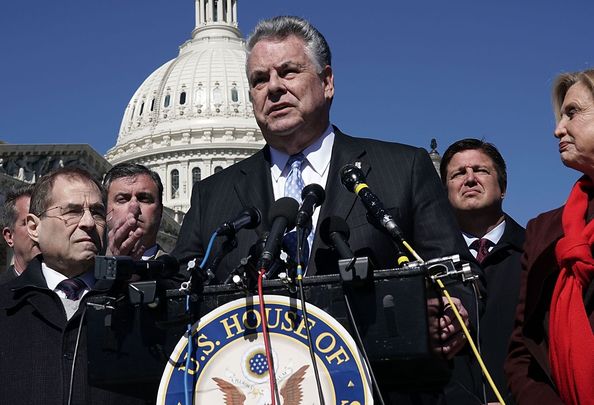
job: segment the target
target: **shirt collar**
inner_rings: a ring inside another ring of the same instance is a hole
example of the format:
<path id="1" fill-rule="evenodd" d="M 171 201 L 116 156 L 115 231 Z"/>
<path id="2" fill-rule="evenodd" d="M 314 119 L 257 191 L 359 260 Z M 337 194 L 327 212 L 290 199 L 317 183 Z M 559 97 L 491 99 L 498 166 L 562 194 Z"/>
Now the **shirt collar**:
<path id="1" fill-rule="evenodd" d="M 505 230 L 505 225 L 506 221 L 504 220 L 481 238 L 489 239 L 495 246 L 499 242 Z M 464 239 L 469 247 L 475 240 L 481 239 L 473 235 L 463 232 Z"/>
<path id="2" fill-rule="evenodd" d="M 47 285 L 50 290 L 55 290 L 58 284 L 62 281 L 68 278 L 64 275 L 54 270 L 47 266 L 45 262 L 42 262 L 41 265 L 43 275 L 46 281 Z M 82 279 L 89 288 L 92 288 L 95 284 L 96 279 L 95 278 L 92 271 L 87 272 L 77 277 Z"/>
<path id="3" fill-rule="evenodd" d="M 155 256 L 158 250 L 159 246 L 160 245 L 156 244 L 151 247 L 145 250 L 142 256 L 142 260 L 148 260 Z"/>
<path id="4" fill-rule="evenodd" d="M 302 152 L 310 166 L 321 176 L 327 171 L 330 163 L 332 149 L 335 135 L 332 127 L 330 124 L 322 135 L 313 143 L 303 150 Z M 274 181 L 278 181 L 284 170 L 290 156 L 289 155 L 274 148 L 270 147 L 271 165 L 271 174 Z"/>

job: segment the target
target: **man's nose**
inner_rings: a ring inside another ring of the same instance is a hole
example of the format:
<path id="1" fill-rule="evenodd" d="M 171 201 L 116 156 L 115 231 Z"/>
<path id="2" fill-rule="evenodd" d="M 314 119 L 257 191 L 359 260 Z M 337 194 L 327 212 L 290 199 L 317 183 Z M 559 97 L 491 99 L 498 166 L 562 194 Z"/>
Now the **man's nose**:
<path id="1" fill-rule="evenodd" d="M 272 94 L 281 93 L 286 91 L 286 88 L 283 80 L 276 72 L 272 72 L 272 73 L 269 78 L 268 87 L 268 91 Z"/>
<path id="2" fill-rule="evenodd" d="M 472 184 L 476 183 L 476 177 L 473 169 L 472 168 L 468 168 L 466 169 L 465 180 L 465 184 L 471 183 Z"/>
<path id="3" fill-rule="evenodd" d="M 136 217 L 140 215 L 141 213 L 140 205 L 136 199 L 133 199 L 129 202 L 128 207 L 128 212 L 133 214 Z"/>

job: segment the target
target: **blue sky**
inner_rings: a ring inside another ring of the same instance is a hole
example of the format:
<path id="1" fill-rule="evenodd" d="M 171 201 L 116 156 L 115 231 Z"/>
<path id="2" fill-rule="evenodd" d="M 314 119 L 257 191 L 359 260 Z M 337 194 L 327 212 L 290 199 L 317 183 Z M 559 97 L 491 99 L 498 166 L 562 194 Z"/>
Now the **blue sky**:
<path id="1" fill-rule="evenodd" d="M 538 213 L 562 205 L 578 173 L 562 166 L 558 156 L 550 98 L 552 81 L 558 73 L 594 66 L 592 24 L 594 1 L 456 1 L 408 1 L 381 0 L 364 2 L 329 0 L 239 0 L 239 24 L 245 36 L 259 19 L 281 14 L 299 15 L 312 21 L 325 35 L 332 49 L 337 94 L 332 109 L 332 121 L 346 133 L 428 147 L 431 138 L 437 138 L 440 153 L 453 141 L 466 137 L 484 138 L 498 146 L 507 161 L 509 182 L 505 209 L 522 224 Z M 10 143 L 88 143 L 102 154 L 115 144 L 125 105 L 142 81 L 160 65 L 177 56 L 177 47 L 189 37 L 194 25 L 194 0 L 24 0 L 1 2 L 0 17 L 0 139 Z"/>

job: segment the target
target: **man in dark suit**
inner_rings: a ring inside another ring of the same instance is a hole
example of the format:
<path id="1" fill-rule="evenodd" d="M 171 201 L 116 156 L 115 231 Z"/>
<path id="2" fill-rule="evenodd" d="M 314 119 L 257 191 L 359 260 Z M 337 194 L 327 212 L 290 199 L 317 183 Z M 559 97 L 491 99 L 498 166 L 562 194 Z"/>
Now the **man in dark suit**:
<path id="1" fill-rule="evenodd" d="M 43 404 L 125 404 L 146 403 L 135 397 L 145 395 L 144 392 L 122 393 L 91 386 L 87 372 L 87 341 L 85 309 L 88 298 L 97 294 L 93 272 L 95 257 L 103 248 L 106 214 L 101 185 L 84 170 L 70 167 L 61 169 L 40 178 L 31 195 L 30 212 L 27 216 L 27 232 L 42 253 L 31 261 L 23 275 L 0 286 L 0 398 L 2 403 Z"/>
<path id="2" fill-rule="evenodd" d="M 464 139 L 451 144 L 443 155 L 440 167 L 441 177 L 465 240 L 472 254 L 483 270 L 486 282 L 487 297 L 485 311 L 480 320 L 480 344 L 484 361 L 498 389 L 507 403 L 511 400 L 503 370 L 509 338 L 512 332 L 519 292 L 520 276 L 520 259 L 526 231 L 502 210 L 502 205 L 507 185 L 506 163 L 494 145 L 477 139 Z M 457 357 L 453 381 L 449 398 L 460 404 L 472 404 L 483 403 L 482 375 L 474 356 L 469 355 Z M 497 399 L 493 391 L 487 386 L 486 391 L 487 402 L 494 403 Z"/>
<path id="3" fill-rule="evenodd" d="M 339 171 L 347 163 L 359 165 L 367 177 L 367 183 L 383 200 L 384 204 L 401 228 L 405 237 L 425 260 L 466 251 L 450 208 L 428 154 L 424 150 L 405 145 L 351 137 L 330 124 L 329 113 L 334 94 L 334 81 L 330 50 L 323 36 L 305 20 L 294 17 L 277 17 L 260 23 L 248 40 L 247 73 L 255 118 L 267 143 L 263 149 L 251 157 L 198 183 L 193 189 L 191 207 L 185 217 L 177 244 L 172 254 L 182 261 L 204 256 L 209 239 L 217 227 L 247 207 L 257 207 L 264 215 L 262 223 L 255 231 L 242 230 L 237 236 L 238 246 L 223 259 L 217 269 L 215 282 L 222 282 L 240 261 L 264 231 L 271 228 L 266 216 L 274 201 L 286 195 L 286 187 L 296 160 L 303 158 L 300 169 L 304 184 L 318 183 L 326 189 L 326 201 L 313 214 L 313 238 L 306 276 L 337 273 L 337 254 L 318 237 L 320 221 L 331 215 L 343 216 L 351 230 L 350 243 L 356 255 L 370 256 L 377 268 L 397 268 L 394 243 L 387 233 L 369 223 L 364 208 L 355 195 L 347 191 L 340 182 Z M 465 343 L 458 324 L 450 316 L 441 316 L 441 350 L 448 357 L 456 353 Z M 472 302 L 470 291 L 461 287 L 456 292 L 456 304 L 468 318 L 459 298 L 468 303 Z M 212 252 L 221 251 L 222 240 L 216 240 Z"/>

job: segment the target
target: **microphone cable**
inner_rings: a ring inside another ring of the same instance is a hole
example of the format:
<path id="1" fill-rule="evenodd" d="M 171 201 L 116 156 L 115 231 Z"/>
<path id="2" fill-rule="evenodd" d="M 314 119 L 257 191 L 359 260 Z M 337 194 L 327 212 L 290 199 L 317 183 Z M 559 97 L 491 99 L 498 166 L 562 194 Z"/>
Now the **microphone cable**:
<path id="1" fill-rule="evenodd" d="M 503 399 L 482 359 L 479 349 L 475 343 L 458 310 L 452 300 L 450 295 L 440 278 L 434 280 L 445 296 L 457 320 L 460 325 L 465 336 L 480 367 L 483 374 L 501 405 L 505 405 L 505 401 Z M 401 242 L 419 262 L 424 263 L 421 257 L 419 256 L 408 242 L 402 238 Z M 475 302 L 478 308 L 478 293 L 475 286 L 472 287 L 476 297 Z M 476 322 L 478 331 L 480 321 L 478 318 L 478 310 L 477 313 L 477 318 Z"/>
<path id="2" fill-rule="evenodd" d="M 82 312 L 80 321 L 78 327 L 77 334 L 73 356 L 72 365 L 70 375 L 68 391 L 67 405 L 71 405 L 72 401 L 73 392 L 76 361 L 79 347 L 82 328 L 87 310 L 87 306 L 85 305 Z"/>
<path id="3" fill-rule="evenodd" d="M 309 326 L 309 322 L 307 313 L 305 296 L 302 282 L 303 278 L 302 253 L 303 248 L 302 244 L 302 240 L 305 239 L 305 243 L 309 243 L 303 236 L 302 232 L 298 232 L 297 243 L 297 282 L 300 295 L 300 299 L 302 307 L 302 314 L 305 327 L 309 352 L 312 363 L 320 404 L 321 405 L 325 405 L 325 401 L 323 395 L 319 373 Z"/>
<path id="4" fill-rule="evenodd" d="M 502 405 L 506 405 L 500 393 L 495 385 L 489 372 L 487 369 L 474 341 L 449 293 L 446 289 L 441 279 L 437 278 L 435 281 L 443 293 L 447 300 L 466 337 L 475 357 L 479 364 L 485 378 L 486 378 L 498 401 Z"/>
<path id="5" fill-rule="evenodd" d="M 190 312 L 190 292 L 186 296 L 185 311 L 189 320 L 187 326 L 188 343 L 187 344 L 186 358 L 184 378 L 184 401 L 186 405 L 191 405 L 193 402 L 193 395 L 190 397 L 190 389 L 188 386 L 188 380 L 190 376 L 189 372 L 191 361 L 191 357 L 193 349 L 192 326 Z M 199 267 L 199 269 L 204 269 L 211 252 L 215 239 L 218 236 L 216 230 L 212 235 L 207 246 L 207 250 Z M 194 259 L 187 264 L 189 268 L 191 265 L 191 270 L 189 282 L 191 284 L 193 273 L 196 272 L 195 265 L 196 260 Z M 193 385 L 192 390 L 193 392 Z"/>
<path id="6" fill-rule="evenodd" d="M 264 342 L 266 358 L 267 359 L 269 375 L 269 380 L 271 396 L 271 405 L 276 405 L 276 398 L 278 397 L 276 379 L 274 368 L 272 353 L 267 324 L 267 318 L 265 308 L 263 289 L 263 279 L 266 273 L 266 269 L 263 267 L 259 270 L 257 286 L 258 284 L 259 308 L 262 325 L 262 331 Z M 279 402 L 280 404 L 280 397 Z"/>

